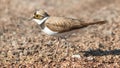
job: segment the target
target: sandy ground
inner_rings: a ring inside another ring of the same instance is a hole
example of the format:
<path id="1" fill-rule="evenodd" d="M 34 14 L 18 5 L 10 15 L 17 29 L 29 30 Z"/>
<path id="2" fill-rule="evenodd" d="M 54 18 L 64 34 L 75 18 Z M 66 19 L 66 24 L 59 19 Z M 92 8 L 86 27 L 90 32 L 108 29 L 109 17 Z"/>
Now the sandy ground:
<path id="1" fill-rule="evenodd" d="M 120 10 L 119 6 L 120 0 L 0 0 L 0 67 L 3 68 L 120 68 Z M 42 32 L 41 31 L 38 25 L 33 21 L 29 21 L 29 20 L 32 16 L 35 10 L 37 10 L 38 9 L 43 9 L 47 11 L 50 15 L 55 16 L 62 16 L 74 18 L 81 19 L 87 22 L 92 21 L 106 20 L 109 21 L 104 24 L 100 25 L 92 25 L 69 32 L 67 32 L 67 34 L 71 34 L 66 40 L 62 39 L 58 41 L 56 37 L 52 36 L 49 36 Z"/>

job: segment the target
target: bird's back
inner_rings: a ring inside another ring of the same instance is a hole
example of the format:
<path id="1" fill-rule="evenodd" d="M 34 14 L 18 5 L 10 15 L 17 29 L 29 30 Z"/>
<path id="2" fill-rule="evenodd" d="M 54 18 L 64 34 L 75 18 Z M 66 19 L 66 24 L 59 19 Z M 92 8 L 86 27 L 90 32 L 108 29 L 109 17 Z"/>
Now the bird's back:
<path id="1" fill-rule="evenodd" d="M 75 28 L 81 27 L 81 25 L 82 25 L 80 20 L 74 19 L 63 17 L 52 17 L 48 18 L 48 20 L 46 22 L 46 26 L 50 29 L 54 31 L 61 32 L 67 31 L 72 29 Z"/>

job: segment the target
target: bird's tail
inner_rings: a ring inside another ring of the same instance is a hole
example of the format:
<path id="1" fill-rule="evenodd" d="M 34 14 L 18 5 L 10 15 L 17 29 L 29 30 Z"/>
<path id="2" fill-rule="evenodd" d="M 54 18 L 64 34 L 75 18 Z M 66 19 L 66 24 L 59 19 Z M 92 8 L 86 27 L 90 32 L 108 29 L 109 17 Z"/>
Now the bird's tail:
<path id="1" fill-rule="evenodd" d="M 104 24 L 108 21 L 104 20 L 103 21 L 99 21 L 95 22 L 84 23 L 81 25 L 86 26 L 97 24 L 101 24 L 99 25 Z"/>

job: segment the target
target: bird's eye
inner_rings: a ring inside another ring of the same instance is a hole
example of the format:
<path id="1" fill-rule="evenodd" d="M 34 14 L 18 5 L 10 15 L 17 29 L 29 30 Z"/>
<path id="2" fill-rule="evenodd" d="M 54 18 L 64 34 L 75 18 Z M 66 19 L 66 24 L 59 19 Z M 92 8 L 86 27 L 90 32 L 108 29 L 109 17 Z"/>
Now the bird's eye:
<path id="1" fill-rule="evenodd" d="M 35 18 L 40 18 L 40 15 L 35 15 Z"/>
<path id="2" fill-rule="evenodd" d="M 44 17 L 40 15 L 34 15 L 34 18 L 37 19 L 42 19 Z"/>
<path id="3" fill-rule="evenodd" d="M 39 15 L 36 15 L 36 17 L 39 17 Z"/>

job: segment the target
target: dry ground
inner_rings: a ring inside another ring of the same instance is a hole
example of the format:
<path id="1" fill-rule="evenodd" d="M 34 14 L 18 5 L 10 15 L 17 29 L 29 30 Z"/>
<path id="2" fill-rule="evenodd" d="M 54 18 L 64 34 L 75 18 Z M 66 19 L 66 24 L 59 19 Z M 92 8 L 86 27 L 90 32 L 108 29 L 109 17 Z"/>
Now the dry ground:
<path id="1" fill-rule="evenodd" d="M 120 0 L 0 0 L 0 67 L 3 68 L 33 68 L 84 68 L 120 68 L 120 10 L 119 6 Z M 29 20 L 36 9 L 45 9 L 50 15 L 61 16 L 82 19 L 87 22 L 90 21 L 107 20 L 108 22 L 102 25 L 90 25 L 90 26 L 69 32 L 68 33 L 72 35 L 66 39 L 67 40 L 61 39 L 59 42 L 56 37 L 49 36 L 43 33 L 35 22 Z"/>

